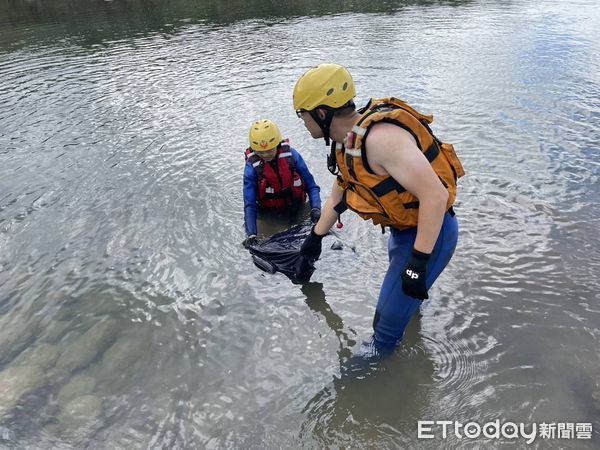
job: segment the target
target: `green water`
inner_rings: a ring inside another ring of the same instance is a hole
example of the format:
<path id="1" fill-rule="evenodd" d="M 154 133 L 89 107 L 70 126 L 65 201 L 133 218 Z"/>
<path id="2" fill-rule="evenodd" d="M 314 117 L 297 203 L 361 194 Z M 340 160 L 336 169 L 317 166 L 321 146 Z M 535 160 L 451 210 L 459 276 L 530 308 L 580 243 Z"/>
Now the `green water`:
<path id="1" fill-rule="evenodd" d="M 592 423 L 593 440 L 537 438 L 533 448 L 596 448 L 600 429 L 599 199 L 600 87 L 600 15 L 594 1 L 347 2 L 3 1 L 0 11 L 0 448 L 386 448 L 525 447 L 523 439 L 417 439 L 417 420 L 434 420 Z M 367 374 L 345 370 L 345 361 L 370 334 L 375 304 L 387 265 L 387 234 L 346 212 L 343 251 L 324 251 L 310 285 L 296 286 L 283 276 L 259 273 L 243 248 L 242 171 L 249 123 L 261 117 L 273 118 L 310 167 L 326 198 L 333 182 L 325 164 L 326 147 L 311 139 L 292 109 L 291 94 L 296 79 L 312 64 L 331 61 L 347 65 L 355 78 L 359 104 L 371 97 L 394 95 L 435 116 L 434 132 L 456 146 L 468 174 L 461 182 L 456 209 L 461 231 L 457 252 L 393 356 Z"/>

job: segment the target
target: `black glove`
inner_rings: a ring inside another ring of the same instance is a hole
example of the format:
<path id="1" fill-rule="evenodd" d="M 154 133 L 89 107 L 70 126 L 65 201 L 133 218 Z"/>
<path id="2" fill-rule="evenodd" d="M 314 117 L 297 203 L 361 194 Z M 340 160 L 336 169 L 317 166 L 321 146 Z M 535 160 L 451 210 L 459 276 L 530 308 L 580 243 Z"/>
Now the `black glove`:
<path id="1" fill-rule="evenodd" d="M 312 208 L 310 212 L 310 218 L 312 223 L 316 223 L 319 219 L 321 215 L 321 211 L 320 208 Z"/>
<path id="2" fill-rule="evenodd" d="M 318 259 L 321 253 L 321 249 L 322 245 L 321 242 L 324 236 L 319 235 L 314 232 L 314 225 L 310 234 L 304 241 L 301 246 L 300 250 L 300 254 L 311 258 Z"/>
<path id="3" fill-rule="evenodd" d="M 242 244 L 246 249 L 257 244 L 258 244 L 258 240 L 256 236 L 254 235 L 249 235 L 242 243 Z"/>
<path id="4" fill-rule="evenodd" d="M 428 296 L 426 284 L 426 267 L 430 254 L 423 253 L 418 251 L 413 248 L 411 257 L 402 275 L 402 286 L 403 292 L 407 295 L 421 300 L 428 299 Z"/>

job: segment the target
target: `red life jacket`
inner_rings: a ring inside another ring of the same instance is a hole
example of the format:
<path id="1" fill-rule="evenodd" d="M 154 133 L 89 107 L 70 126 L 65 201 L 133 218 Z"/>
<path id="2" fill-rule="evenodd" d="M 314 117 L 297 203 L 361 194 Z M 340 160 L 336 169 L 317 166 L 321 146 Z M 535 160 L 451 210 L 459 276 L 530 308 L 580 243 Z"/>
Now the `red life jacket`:
<path id="1" fill-rule="evenodd" d="M 250 162 L 256 172 L 258 179 L 258 201 L 261 208 L 280 210 L 298 208 L 306 202 L 306 192 L 304 183 L 301 177 L 295 169 L 295 162 L 292 155 L 288 140 L 283 140 L 278 147 L 275 158 L 277 170 L 275 170 L 271 162 L 266 162 L 261 158 L 250 148 L 246 149 L 245 154 L 246 161 Z"/>

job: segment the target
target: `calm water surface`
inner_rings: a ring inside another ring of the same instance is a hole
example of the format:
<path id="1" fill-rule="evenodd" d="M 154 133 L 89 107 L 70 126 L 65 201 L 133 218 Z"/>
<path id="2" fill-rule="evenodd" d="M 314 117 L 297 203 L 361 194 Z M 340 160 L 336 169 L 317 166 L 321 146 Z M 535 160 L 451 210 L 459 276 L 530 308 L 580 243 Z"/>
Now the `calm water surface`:
<path id="1" fill-rule="evenodd" d="M 537 439 L 534 447 L 598 448 L 600 440 L 600 232 L 600 130 L 600 14 L 595 0 L 550 1 L 354 2 L 86 1 L 4 1 L 0 8 L 0 446 L 10 448 L 279 448 L 283 447 L 422 448 L 489 446 L 525 447 L 524 440 L 417 440 L 417 420 L 548 422 L 592 423 L 592 441 Z M 455 145 L 466 167 L 456 208 L 462 230 L 457 252 L 394 355 L 368 373 L 345 369 L 345 361 L 370 335 L 374 307 L 387 264 L 386 235 L 347 212 L 341 238 L 347 245 L 341 252 L 324 251 L 312 283 L 299 287 L 282 276 L 259 273 L 240 244 L 243 238 L 242 170 L 248 125 L 263 115 L 274 119 L 306 159 L 326 197 L 333 181 L 326 168 L 322 142 L 312 140 L 292 111 L 291 92 L 297 77 L 314 63 L 331 61 L 347 65 L 354 75 L 360 104 L 372 96 L 396 95 L 435 117 L 435 133 Z"/>

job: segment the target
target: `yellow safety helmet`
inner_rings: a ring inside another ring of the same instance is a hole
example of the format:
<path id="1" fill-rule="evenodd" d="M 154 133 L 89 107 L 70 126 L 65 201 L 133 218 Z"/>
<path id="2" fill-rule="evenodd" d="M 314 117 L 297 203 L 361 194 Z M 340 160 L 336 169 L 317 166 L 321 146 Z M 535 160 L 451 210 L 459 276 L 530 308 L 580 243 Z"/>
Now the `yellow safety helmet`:
<path id="1" fill-rule="evenodd" d="M 303 74 L 296 83 L 293 94 L 294 109 L 297 111 L 311 111 L 320 106 L 324 106 L 332 108 L 340 108 L 353 99 L 356 95 L 354 83 L 350 74 L 346 68 L 340 65 L 328 63 L 330 64 L 321 64 L 312 68 Z"/>
<path id="2" fill-rule="evenodd" d="M 278 127 L 273 121 L 266 119 L 262 119 L 253 123 L 249 132 L 249 140 L 251 149 L 257 152 L 263 152 L 271 150 L 279 145 L 282 140 L 282 137 Z"/>

